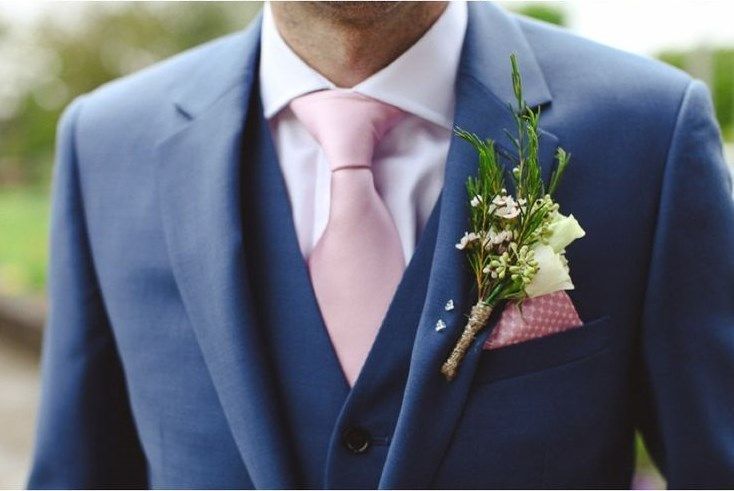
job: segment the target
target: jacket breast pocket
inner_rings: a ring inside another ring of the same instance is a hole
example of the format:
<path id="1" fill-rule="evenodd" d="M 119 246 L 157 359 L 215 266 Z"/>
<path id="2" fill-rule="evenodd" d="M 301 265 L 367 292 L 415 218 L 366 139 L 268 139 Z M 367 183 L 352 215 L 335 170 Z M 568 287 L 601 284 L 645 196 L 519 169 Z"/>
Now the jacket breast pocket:
<path id="1" fill-rule="evenodd" d="M 484 385 L 495 381 L 537 372 L 587 358 L 605 349 L 611 341 L 611 316 L 605 316 L 585 323 L 576 328 L 509 346 L 493 350 L 486 350 L 481 354 L 474 380 L 474 385 Z"/>

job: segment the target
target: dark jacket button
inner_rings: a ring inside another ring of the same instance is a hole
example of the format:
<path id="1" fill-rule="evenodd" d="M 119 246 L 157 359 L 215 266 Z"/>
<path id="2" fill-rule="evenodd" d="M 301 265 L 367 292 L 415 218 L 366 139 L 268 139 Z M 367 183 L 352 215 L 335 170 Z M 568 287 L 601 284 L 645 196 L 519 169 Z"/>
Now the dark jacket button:
<path id="1" fill-rule="evenodd" d="M 346 448 L 355 454 L 361 454 L 367 451 L 371 444 L 371 436 L 369 432 L 362 428 L 352 426 L 345 429 L 342 434 L 342 441 Z"/>

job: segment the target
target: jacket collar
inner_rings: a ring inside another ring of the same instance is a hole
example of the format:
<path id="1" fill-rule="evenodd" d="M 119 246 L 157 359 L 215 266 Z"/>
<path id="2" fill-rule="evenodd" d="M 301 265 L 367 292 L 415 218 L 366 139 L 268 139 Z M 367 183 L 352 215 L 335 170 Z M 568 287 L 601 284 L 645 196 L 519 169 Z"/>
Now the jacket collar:
<path id="1" fill-rule="evenodd" d="M 231 91 L 239 92 L 240 95 L 249 94 L 252 84 L 256 82 L 255 74 L 258 66 L 260 43 L 260 33 L 263 13 L 259 13 L 246 29 L 202 45 L 186 55 L 196 58 L 195 62 L 187 65 L 186 73 L 182 73 L 171 91 L 173 105 L 188 119 L 194 119 L 213 105 L 222 97 Z"/>
<path id="2" fill-rule="evenodd" d="M 529 43 L 521 29 L 516 18 L 494 4 L 487 2 L 471 2 L 469 6 L 469 20 L 459 68 L 460 76 L 472 77 L 489 94 L 504 107 L 515 99 L 510 74 L 510 55 L 516 53 L 522 75 L 524 96 L 528 104 L 532 107 L 542 106 L 552 101 L 552 96 L 548 87 L 542 70 Z"/>

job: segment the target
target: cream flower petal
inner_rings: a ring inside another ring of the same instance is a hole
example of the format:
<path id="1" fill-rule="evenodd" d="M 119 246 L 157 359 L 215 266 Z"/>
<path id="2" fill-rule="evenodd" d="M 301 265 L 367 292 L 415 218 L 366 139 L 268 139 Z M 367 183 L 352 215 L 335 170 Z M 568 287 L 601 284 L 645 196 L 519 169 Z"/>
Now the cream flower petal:
<path id="1" fill-rule="evenodd" d="M 548 226 L 551 233 L 548 243 L 556 253 L 562 253 L 568 245 L 575 240 L 584 236 L 585 232 L 581 227 L 576 219 L 572 215 L 566 216 L 558 214 L 556 219 Z"/>
<path id="2" fill-rule="evenodd" d="M 538 245 L 534 250 L 534 258 L 538 263 L 538 270 L 530 283 L 526 286 L 525 291 L 529 298 L 537 297 L 562 290 L 572 290 L 574 286 L 569 275 L 569 269 L 564 257 L 560 254 L 555 252 L 552 247 L 545 245 Z"/>

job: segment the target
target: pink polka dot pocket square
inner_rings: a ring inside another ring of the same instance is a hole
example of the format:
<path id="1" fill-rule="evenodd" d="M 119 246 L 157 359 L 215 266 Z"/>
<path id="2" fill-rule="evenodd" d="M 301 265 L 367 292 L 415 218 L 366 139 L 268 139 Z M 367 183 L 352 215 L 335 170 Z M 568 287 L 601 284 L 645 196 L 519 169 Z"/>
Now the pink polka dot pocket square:
<path id="1" fill-rule="evenodd" d="M 581 327 L 582 322 L 570 298 L 565 291 L 561 291 L 525 300 L 520 308 L 516 303 L 509 304 L 504 308 L 500 318 L 483 347 L 487 350 L 496 349 L 555 334 L 568 330 Z"/>

